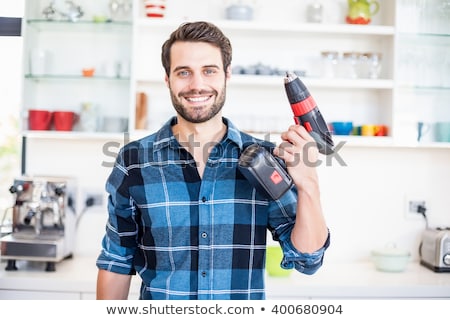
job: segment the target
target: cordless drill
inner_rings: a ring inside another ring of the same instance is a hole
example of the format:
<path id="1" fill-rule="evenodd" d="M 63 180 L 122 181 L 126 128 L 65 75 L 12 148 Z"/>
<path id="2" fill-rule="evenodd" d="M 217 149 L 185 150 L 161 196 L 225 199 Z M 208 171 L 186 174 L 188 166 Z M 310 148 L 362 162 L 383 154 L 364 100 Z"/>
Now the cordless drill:
<path id="1" fill-rule="evenodd" d="M 239 159 L 239 168 L 244 177 L 253 185 L 256 190 L 266 197 L 277 200 L 287 191 L 291 188 L 293 181 L 287 172 L 283 162 L 272 155 L 270 148 L 262 144 L 254 143 L 245 148 Z M 285 90 L 293 112 L 296 124 L 303 125 L 317 143 L 319 152 L 327 155 L 334 152 L 333 148 L 334 146 L 328 127 L 317 106 L 306 87 L 294 73 L 288 72 L 285 78 Z"/>
<path id="2" fill-rule="evenodd" d="M 294 115 L 295 123 L 303 126 L 315 140 L 320 153 L 327 155 L 334 153 L 334 144 L 326 123 L 320 111 L 319 110 L 315 101 L 302 81 L 293 72 L 287 72 L 284 80 L 285 82 L 285 90 Z"/>

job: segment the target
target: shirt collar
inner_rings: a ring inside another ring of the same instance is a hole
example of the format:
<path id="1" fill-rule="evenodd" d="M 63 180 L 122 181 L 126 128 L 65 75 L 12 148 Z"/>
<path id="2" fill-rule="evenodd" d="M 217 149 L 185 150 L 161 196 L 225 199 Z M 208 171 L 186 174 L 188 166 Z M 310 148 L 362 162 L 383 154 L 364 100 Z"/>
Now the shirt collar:
<path id="1" fill-rule="evenodd" d="M 181 146 L 176 139 L 174 135 L 172 130 L 172 126 L 176 124 L 178 119 L 174 116 L 164 124 L 156 134 L 156 139 L 153 145 L 155 151 L 159 151 L 164 148 L 169 147 L 176 149 L 181 148 Z M 227 126 L 227 132 L 225 137 L 221 142 L 228 140 L 234 143 L 242 150 L 243 144 L 242 138 L 240 132 L 236 126 L 227 118 L 223 117 L 222 119 L 224 124 Z"/>

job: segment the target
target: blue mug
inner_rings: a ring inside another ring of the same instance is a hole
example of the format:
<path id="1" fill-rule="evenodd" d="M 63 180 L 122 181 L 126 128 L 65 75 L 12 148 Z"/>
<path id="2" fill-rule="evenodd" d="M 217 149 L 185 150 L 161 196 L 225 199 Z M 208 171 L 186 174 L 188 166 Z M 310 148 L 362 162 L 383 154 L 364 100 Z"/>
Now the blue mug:
<path id="1" fill-rule="evenodd" d="M 330 129 L 334 135 L 349 135 L 352 133 L 353 129 L 353 122 L 349 121 L 340 121 L 336 122 L 331 122 L 330 125 Z"/>

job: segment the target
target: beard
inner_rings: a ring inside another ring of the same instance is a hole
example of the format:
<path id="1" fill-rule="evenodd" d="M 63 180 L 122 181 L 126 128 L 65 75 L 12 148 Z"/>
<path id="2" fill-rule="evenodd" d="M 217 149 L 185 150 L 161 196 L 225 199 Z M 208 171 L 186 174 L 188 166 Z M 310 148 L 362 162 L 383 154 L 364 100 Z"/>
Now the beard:
<path id="1" fill-rule="evenodd" d="M 226 86 L 224 85 L 220 94 L 215 90 L 210 91 L 200 90 L 201 91 L 194 90 L 187 92 L 181 92 L 176 96 L 170 87 L 169 87 L 172 103 L 176 111 L 183 119 L 192 123 L 202 123 L 207 121 L 211 119 L 217 115 L 221 111 L 223 107 L 225 102 L 226 92 Z M 182 102 L 182 97 L 185 95 L 192 95 L 195 94 L 208 94 L 212 95 L 216 97 L 214 102 L 210 108 L 205 111 L 206 106 L 200 106 L 193 110 L 184 106 Z"/>

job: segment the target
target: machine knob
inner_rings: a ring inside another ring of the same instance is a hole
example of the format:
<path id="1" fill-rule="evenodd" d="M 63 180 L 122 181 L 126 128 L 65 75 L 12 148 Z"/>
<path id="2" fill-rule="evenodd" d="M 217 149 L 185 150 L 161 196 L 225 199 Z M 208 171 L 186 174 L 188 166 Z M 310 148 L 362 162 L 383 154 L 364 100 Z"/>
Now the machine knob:
<path id="1" fill-rule="evenodd" d="M 9 189 L 10 193 L 18 193 L 28 189 L 29 184 L 28 183 L 24 183 L 26 184 L 12 185 Z"/>
<path id="2" fill-rule="evenodd" d="M 448 253 L 444 255 L 443 259 L 443 263 L 446 265 L 450 265 L 450 254 Z"/>
<path id="3" fill-rule="evenodd" d="M 24 224 L 26 225 L 30 225 L 32 219 L 35 215 L 35 212 L 30 210 L 24 218 Z"/>
<path id="4" fill-rule="evenodd" d="M 64 189 L 60 187 L 56 187 L 58 188 L 55 188 L 55 194 L 59 196 L 63 195 L 64 193 Z"/>

